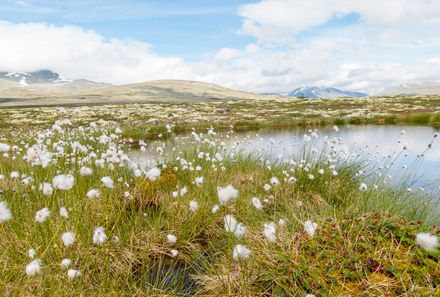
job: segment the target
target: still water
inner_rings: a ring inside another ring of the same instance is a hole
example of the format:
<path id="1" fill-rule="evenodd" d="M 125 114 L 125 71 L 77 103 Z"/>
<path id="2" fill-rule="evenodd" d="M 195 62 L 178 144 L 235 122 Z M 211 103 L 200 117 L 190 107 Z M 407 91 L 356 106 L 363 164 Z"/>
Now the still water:
<path id="1" fill-rule="evenodd" d="M 383 170 L 391 182 L 397 184 L 406 182 L 406 186 L 414 190 L 422 189 L 436 195 L 440 194 L 440 136 L 436 137 L 437 130 L 431 127 L 423 126 L 350 125 L 339 127 L 337 132 L 331 127 L 321 127 L 313 130 L 301 128 L 285 130 L 265 130 L 241 132 L 216 132 L 215 136 L 208 136 L 205 130 L 199 137 L 211 140 L 231 151 L 235 152 L 242 151 L 255 154 L 274 161 L 287 161 L 292 158 L 297 157 L 304 152 L 304 145 L 311 147 L 319 152 L 329 147 L 328 140 L 331 140 L 332 145 L 346 159 L 354 159 L 365 163 L 368 170 L 373 171 Z M 132 158 L 141 163 L 147 163 L 154 162 L 160 159 L 157 149 L 158 145 L 166 150 L 174 147 L 178 149 L 180 145 L 194 142 L 194 135 L 187 133 L 172 136 L 166 140 L 147 143 L 147 151 L 143 152 L 137 151 L 131 151 Z M 312 136 L 316 136 L 305 142 L 305 134 Z"/>

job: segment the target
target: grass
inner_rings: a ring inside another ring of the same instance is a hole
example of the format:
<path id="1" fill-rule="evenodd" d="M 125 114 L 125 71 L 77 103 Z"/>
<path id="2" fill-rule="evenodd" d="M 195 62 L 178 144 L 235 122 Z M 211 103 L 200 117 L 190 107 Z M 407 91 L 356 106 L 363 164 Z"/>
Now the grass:
<path id="1" fill-rule="evenodd" d="M 425 251 L 415 244 L 415 234 L 424 231 L 438 233 L 439 218 L 425 198 L 398 188 L 380 187 L 359 191 L 360 182 L 381 182 L 357 174 L 365 164 L 337 158 L 330 162 L 324 153 L 316 156 L 305 148 L 303 158 L 295 161 L 308 167 L 273 162 L 269 165 L 257 155 L 226 153 L 215 146 L 189 143 L 163 155 L 166 166 L 157 180 L 140 177 L 124 162 L 118 163 L 125 156 L 117 150 L 126 150 L 118 136 L 106 143 L 99 143 L 99 136 L 112 134 L 115 130 L 111 124 L 101 122 L 96 129 L 64 129 L 64 134 L 47 134 L 45 142 L 51 152 L 55 146 L 65 148 L 48 167 L 35 166 L 23 160 L 27 144 L 33 145 L 37 139 L 27 134 L 6 141 L 21 147 L 19 152 L 9 152 L 10 157 L 0 157 L 0 173 L 6 176 L 0 183 L 0 201 L 6 201 L 14 218 L 0 224 L 0 290 L 4 295 L 23 296 L 93 295 L 100 296 L 161 296 L 165 295 L 240 296 L 304 296 L 309 293 L 319 296 L 433 296 L 440 293 L 440 255 L 438 251 Z M 51 196 L 44 196 L 39 189 L 40 182 L 51 182 L 54 175 L 71 172 L 75 178 L 75 186 L 69 191 L 55 190 Z M 239 197 L 223 206 L 214 214 L 210 211 L 218 202 L 217 187 L 230 184 L 239 191 Z M 246 235 L 240 238 L 225 232 L 223 217 L 230 213 L 246 226 Z M 25 267 L 31 260 L 27 253 L 32 247 L 43 263 L 41 274 L 32 277 L 26 276 Z M 232 256 L 234 245 L 241 243 L 253 252 L 248 260 L 235 261 Z M 72 260 L 71 268 L 80 270 L 83 276 L 69 281 L 65 270 L 59 266 L 64 257 Z M 263 225 L 268 222 L 277 223 L 276 242 L 268 242 L 263 235 Z M 93 230 L 102 225 L 109 240 L 102 245 L 95 245 L 92 240 Z M 35 222 L 35 212 L 45 207 L 50 208 L 51 216 L 43 223 Z M 76 239 L 72 246 L 65 247 L 60 238 L 65 231 L 74 231 Z M 304 231 L 303 223 L 311 219 L 319 225 L 313 238 Z M 106 188 L 99 181 L 104 176 L 109 176 L 116 182 L 113 189 Z M 90 200 L 85 195 L 92 188 L 100 189 L 101 198 Z M 85 152 L 73 152 L 70 143 L 78 141 L 87 148 Z M 268 191 L 262 188 L 275 176 L 282 182 Z M 104 168 L 96 166 L 91 151 L 106 160 Z M 78 169 L 83 165 L 92 167 L 93 175 L 81 176 Z M 174 199 L 172 192 L 187 186 L 189 192 Z M 263 209 L 256 209 L 250 200 L 255 196 L 263 202 Z M 62 205 L 69 210 L 69 218 L 63 218 L 57 212 Z M 195 200 L 200 207 L 194 212 L 190 211 L 189 202 Z M 166 234 L 176 235 L 177 243 L 167 243 Z M 200 187 L 194 184 L 195 177 L 203 176 L 205 181 Z M 17 171 L 22 175 L 20 179 L 9 178 L 11 171 Z M 212 161 L 217 152 L 223 155 L 223 160 Z M 152 133 L 163 133 L 163 127 L 148 130 Z M 21 181 L 29 176 L 33 178 L 27 185 Z M 171 253 L 172 248 L 180 252 L 175 258 Z M 292 175 L 296 178 L 295 184 L 287 181 Z M 332 174 L 333 167 L 338 173 L 337 177 Z M 280 218 L 287 223 L 279 224 Z M 201 151 L 205 157 L 198 158 Z"/>

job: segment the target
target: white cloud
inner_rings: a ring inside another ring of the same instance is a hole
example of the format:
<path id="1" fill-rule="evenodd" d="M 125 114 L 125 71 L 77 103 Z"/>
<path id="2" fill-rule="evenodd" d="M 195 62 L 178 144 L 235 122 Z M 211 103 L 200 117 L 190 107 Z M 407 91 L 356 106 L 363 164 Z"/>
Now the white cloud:
<path id="1" fill-rule="evenodd" d="M 388 86 L 410 82 L 439 81 L 440 65 L 440 35 L 437 31 L 440 15 L 440 1 L 418 0 L 264 0 L 259 2 L 242 6 L 238 12 L 243 18 L 241 33 L 253 36 L 257 40 L 241 48 L 231 48 L 226 44 L 214 54 L 196 61 L 187 61 L 178 57 L 159 55 L 148 43 L 105 38 L 97 33 L 75 26 L 57 26 L 40 23 L 17 24 L 0 21 L 0 71 L 33 71 L 41 69 L 52 69 L 69 78 L 82 78 L 119 84 L 159 79 L 187 79 L 211 82 L 233 88 L 258 92 L 288 92 L 301 85 L 333 86 L 351 90 L 360 90 L 372 93 L 377 92 Z M 317 26 L 323 26 L 329 19 L 355 12 L 360 16 L 360 21 L 354 24 L 326 28 L 321 32 L 310 33 Z"/>
<path id="2" fill-rule="evenodd" d="M 361 20 L 371 26 L 379 26 L 386 27 L 399 26 L 408 27 L 413 25 L 420 26 L 435 26 L 440 24 L 440 1 L 435 0 L 321 0 L 265 0 L 253 3 L 242 5 L 238 12 L 244 19 L 241 29 L 243 33 L 251 35 L 262 41 L 282 43 L 291 42 L 297 34 L 308 30 L 325 23 L 333 18 L 341 17 L 350 13 L 354 13 L 360 16 Z"/>
<path id="3" fill-rule="evenodd" d="M 38 23 L 16 24 L 5 22 L 0 22 L 0 69 L 4 71 L 33 71 L 41 69 L 50 69 L 62 73 L 65 77 L 76 78 L 87 78 L 93 80 L 115 83 L 125 83 L 164 78 L 188 78 L 192 76 L 190 69 L 183 60 L 177 57 L 163 57 L 152 52 L 148 44 L 135 41 L 124 41 L 116 39 L 106 39 L 93 31 L 88 31 L 76 26 L 63 26 L 59 27 L 47 24 Z"/>

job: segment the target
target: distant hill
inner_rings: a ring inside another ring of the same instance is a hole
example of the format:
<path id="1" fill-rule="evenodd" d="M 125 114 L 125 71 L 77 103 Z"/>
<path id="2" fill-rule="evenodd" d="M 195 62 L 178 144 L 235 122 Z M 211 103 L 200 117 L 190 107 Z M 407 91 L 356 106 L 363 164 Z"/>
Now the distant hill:
<path id="1" fill-rule="evenodd" d="M 332 87 L 327 88 L 314 86 L 305 86 L 303 87 L 297 88 L 288 94 L 288 96 L 295 97 L 315 99 L 318 98 L 328 98 L 351 97 L 365 97 L 369 95 L 361 92 L 345 91 L 335 88 L 330 88 Z"/>
<path id="2" fill-rule="evenodd" d="M 389 96 L 405 96 L 428 95 L 440 95 L 440 83 L 432 82 L 426 82 L 420 83 L 402 84 L 398 86 L 386 89 L 376 95 Z"/>
<path id="3" fill-rule="evenodd" d="M 281 96 L 271 96 L 235 90 L 209 83 L 179 80 L 162 80 L 123 85 L 113 85 L 83 80 L 71 80 L 62 77 L 58 74 L 49 70 L 43 70 L 30 73 L 14 73 L 0 72 L 0 106 L 21 106 L 44 105 L 85 104 L 96 104 L 146 102 L 199 102 L 247 99 L 273 99 Z"/>

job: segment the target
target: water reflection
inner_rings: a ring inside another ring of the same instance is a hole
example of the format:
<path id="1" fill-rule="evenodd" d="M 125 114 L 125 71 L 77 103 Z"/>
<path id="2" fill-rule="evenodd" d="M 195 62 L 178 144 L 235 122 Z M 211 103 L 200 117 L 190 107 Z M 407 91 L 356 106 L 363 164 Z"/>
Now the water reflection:
<path id="1" fill-rule="evenodd" d="M 300 153 L 304 143 L 304 134 L 309 134 L 314 131 L 320 136 L 315 139 L 311 139 L 308 144 L 321 151 L 326 139 L 332 140 L 342 155 L 353 156 L 364 161 L 368 161 L 370 170 L 375 171 L 387 166 L 392 165 L 388 173 L 394 182 L 398 182 L 410 177 L 412 181 L 411 187 L 422 187 L 439 194 L 440 174 L 440 137 L 434 138 L 436 131 L 433 127 L 409 126 L 398 126 L 356 125 L 339 127 L 339 131 L 335 131 L 330 127 L 324 127 L 314 130 L 300 128 L 285 130 L 261 130 L 257 132 L 220 132 L 213 138 L 219 143 L 223 142 L 228 149 L 233 151 L 242 150 L 259 154 L 269 159 L 285 161 Z M 183 143 L 194 141 L 193 136 L 189 133 L 175 136 L 165 141 L 158 141 L 147 144 L 147 152 L 132 152 L 132 157 L 146 166 L 150 163 L 158 160 L 157 147 L 178 148 Z"/>

